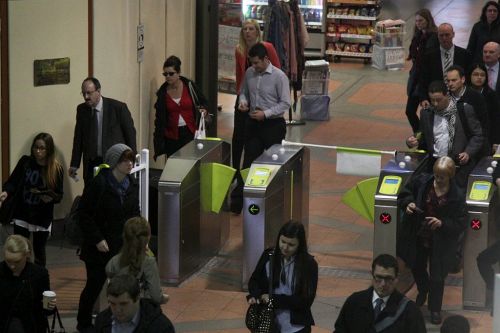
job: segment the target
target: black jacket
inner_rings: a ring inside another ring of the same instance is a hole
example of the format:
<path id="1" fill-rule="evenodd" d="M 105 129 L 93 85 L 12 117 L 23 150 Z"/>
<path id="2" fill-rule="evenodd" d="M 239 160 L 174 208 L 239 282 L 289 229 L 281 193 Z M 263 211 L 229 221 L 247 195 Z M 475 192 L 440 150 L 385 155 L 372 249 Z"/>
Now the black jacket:
<path id="1" fill-rule="evenodd" d="M 468 163 L 468 164 L 477 162 L 477 159 L 480 155 L 484 146 L 484 138 L 480 123 L 472 106 L 462 103 L 457 103 L 457 108 L 463 108 L 463 113 L 467 121 L 471 136 L 467 137 L 460 118 L 457 114 L 455 125 L 455 135 L 451 151 L 448 152 L 448 156 L 455 159 L 458 154 L 466 151 L 471 158 Z M 419 148 L 427 151 L 430 156 L 433 156 L 434 152 L 434 135 L 433 131 L 434 121 L 434 111 L 431 109 L 422 109 L 420 115 L 420 128 L 422 132 L 421 138 L 419 141 Z"/>
<path id="2" fill-rule="evenodd" d="M 482 90 L 481 93 L 485 101 L 488 115 L 489 127 L 488 136 L 488 140 L 490 144 L 500 144 L 500 100 L 497 92 L 494 91 L 486 85 Z"/>
<path id="3" fill-rule="evenodd" d="M 165 140 L 164 133 L 167 126 L 167 113 L 168 111 L 166 107 L 167 81 L 159 89 L 156 94 L 157 96 L 157 100 L 154 106 L 156 110 L 155 115 L 155 128 L 153 137 L 154 143 L 154 159 L 166 153 Z M 196 98 L 193 97 L 189 89 L 189 93 L 193 102 L 193 115 L 197 125 L 199 123 L 200 115 L 195 106 L 205 107 L 208 105 L 207 100 L 201 91 L 194 82 L 180 75 L 180 80 L 183 82 L 186 89 L 190 86 L 192 87 L 195 94 L 196 94 Z"/>
<path id="4" fill-rule="evenodd" d="M 134 331 L 134 333 L 175 333 L 175 330 L 171 322 L 162 312 L 160 307 L 148 299 L 140 299 L 140 318 L 138 326 Z M 95 329 L 96 333 L 111 333 L 112 329 L 112 313 L 109 307 L 107 309 L 98 314 L 95 323 Z"/>
<path id="5" fill-rule="evenodd" d="M 126 104 L 110 98 L 102 97 L 103 101 L 102 148 L 102 152 L 103 156 L 109 148 L 115 144 L 120 143 L 126 144 L 134 151 L 136 151 L 136 132 L 130 112 Z M 70 166 L 78 168 L 83 155 L 83 163 L 85 168 L 88 161 L 95 158 L 97 156 L 90 156 L 91 151 L 91 147 L 96 145 L 95 138 L 91 138 L 92 112 L 90 107 L 84 103 L 77 106 L 77 110 L 72 153 Z"/>
<path id="6" fill-rule="evenodd" d="M 444 77 L 441 58 L 441 50 L 438 44 L 438 46 L 426 51 L 423 57 L 424 66 L 422 66 L 422 73 L 419 88 L 420 89 L 419 94 L 420 100 L 429 100 L 428 93 L 428 87 L 430 83 L 437 80 L 439 81 L 443 81 Z M 463 68 L 466 74 L 468 73 L 468 69 L 471 64 L 471 54 L 466 50 L 456 45 L 454 47 L 454 55 L 452 65 L 457 65 Z"/>
<path id="7" fill-rule="evenodd" d="M 290 310 L 290 320 L 292 324 L 308 326 L 314 325 L 314 320 L 311 311 L 311 307 L 315 299 L 318 279 L 318 265 L 314 258 L 309 254 L 306 261 L 306 267 L 302 268 L 302 272 L 306 272 L 310 275 L 308 280 L 310 284 L 307 287 L 307 296 L 301 295 L 299 290 L 295 290 L 293 295 L 272 294 L 274 308 L 282 309 L 286 309 Z M 259 299 L 261 295 L 269 293 L 269 284 L 266 271 L 266 264 L 269 260 L 269 254 L 272 249 L 266 249 L 263 253 L 248 283 L 249 293 L 248 297 L 252 297 Z M 279 260 L 278 256 L 275 260 Z"/>
<path id="8" fill-rule="evenodd" d="M 465 195 L 461 189 L 452 180 L 448 194 L 448 200 L 446 204 L 438 209 L 437 216 L 442 222 L 442 226 L 432 232 L 432 241 L 431 271 L 440 272 L 445 276 L 453 267 L 456 263 L 455 258 L 455 254 L 458 244 L 459 235 L 466 229 L 466 218 Z M 424 209 L 425 205 L 426 196 L 430 187 L 433 186 L 434 176 L 430 174 L 423 173 L 413 178 L 403 189 L 398 197 L 398 208 L 404 212 L 398 232 L 397 250 L 398 256 L 402 258 L 410 268 L 415 266 L 417 235 L 422 226 L 422 220 L 424 217 L 416 213 L 412 214 L 406 214 L 406 208 L 409 203 L 414 202 L 418 208 Z"/>
<path id="9" fill-rule="evenodd" d="M 494 41 L 500 44 L 500 19 L 496 19 L 490 26 L 485 20 L 480 20 L 479 22 L 475 23 L 471 31 L 468 44 L 467 49 L 473 56 L 473 62 L 482 62 L 483 47 L 487 42 Z"/>
<path id="10" fill-rule="evenodd" d="M 46 316 L 48 312 L 42 308 L 42 293 L 50 288 L 49 275 L 47 270 L 43 267 L 27 262 L 25 267 L 19 277 L 14 276 L 4 261 L 0 264 L 0 332 L 4 332 L 5 326 L 9 320 L 9 316 L 18 318 L 22 321 L 25 332 L 36 333 L 46 333 Z"/>
<path id="11" fill-rule="evenodd" d="M 368 289 L 354 293 L 346 299 L 335 324 L 334 333 L 375 333 L 374 326 L 374 317 L 372 301 L 373 293 L 373 286 Z M 423 333 L 427 332 L 422 314 L 416 305 L 413 301 L 409 301 L 404 311 L 398 319 L 393 325 L 382 331 L 384 333 Z M 397 311 L 399 303 L 404 296 L 395 289 L 389 298 L 386 306 L 377 318 L 378 322 L 391 315 Z"/>
<path id="12" fill-rule="evenodd" d="M 24 155 L 18 162 L 15 168 L 4 185 L 3 190 L 7 192 L 9 196 L 14 195 L 19 185 L 23 186 L 19 197 L 16 197 L 16 201 L 19 200 L 14 207 L 13 218 L 22 220 L 34 225 L 37 225 L 46 228 L 52 223 L 54 204 L 59 203 L 63 195 L 63 170 L 61 167 L 57 173 L 56 184 L 55 188 L 51 191 L 53 195 L 53 200 L 46 203 L 41 200 L 39 195 L 31 192 L 33 189 L 44 190 L 50 190 L 41 177 L 42 172 L 42 167 L 38 165 L 33 157 Z M 28 173 L 31 177 L 26 177 Z"/>
<path id="13" fill-rule="evenodd" d="M 113 177 L 110 169 L 103 169 L 93 179 L 90 186 L 85 187 L 79 206 L 79 222 L 83 235 L 83 242 L 81 252 L 81 259 L 87 262 L 97 262 L 103 265 L 107 263 L 109 259 L 118 253 L 122 245 L 122 235 L 124 223 L 130 218 L 140 215 L 138 192 L 138 186 L 133 178 L 129 175 L 130 184 L 122 203 L 119 195 L 114 188 L 110 185 L 109 177 Z M 96 245 L 102 240 L 106 240 L 110 251 L 106 253 L 101 252 L 97 250 Z"/>

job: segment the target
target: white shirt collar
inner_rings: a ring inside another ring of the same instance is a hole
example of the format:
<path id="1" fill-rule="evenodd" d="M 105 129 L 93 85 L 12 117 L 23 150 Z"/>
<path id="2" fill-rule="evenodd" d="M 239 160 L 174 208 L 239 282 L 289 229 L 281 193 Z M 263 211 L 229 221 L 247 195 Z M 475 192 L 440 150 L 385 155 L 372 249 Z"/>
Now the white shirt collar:
<path id="1" fill-rule="evenodd" d="M 100 100 L 95 108 L 97 110 L 101 112 L 102 110 L 103 112 L 103 98 L 101 95 Z"/>
<path id="2" fill-rule="evenodd" d="M 384 301 L 384 305 L 386 305 L 388 300 L 390 296 L 381 297 L 377 294 L 375 290 L 373 290 L 372 301 L 373 308 L 376 304 L 376 300 L 380 298 Z"/>

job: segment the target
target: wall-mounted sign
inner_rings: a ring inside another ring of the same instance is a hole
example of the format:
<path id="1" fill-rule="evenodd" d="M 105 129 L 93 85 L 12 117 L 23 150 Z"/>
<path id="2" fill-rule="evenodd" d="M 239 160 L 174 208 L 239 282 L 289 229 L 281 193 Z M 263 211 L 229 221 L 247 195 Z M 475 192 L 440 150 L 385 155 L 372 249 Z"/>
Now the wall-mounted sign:
<path id="1" fill-rule="evenodd" d="M 68 84 L 70 81 L 70 57 L 64 58 L 49 59 L 37 60 L 34 61 L 34 86 L 39 86 L 61 84 Z"/>

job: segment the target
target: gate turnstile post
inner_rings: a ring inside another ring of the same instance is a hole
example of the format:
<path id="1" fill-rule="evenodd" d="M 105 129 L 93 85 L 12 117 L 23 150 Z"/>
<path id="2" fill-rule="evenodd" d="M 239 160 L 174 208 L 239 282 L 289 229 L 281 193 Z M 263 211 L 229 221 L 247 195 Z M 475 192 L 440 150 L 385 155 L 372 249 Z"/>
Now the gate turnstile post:
<path id="1" fill-rule="evenodd" d="M 230 165 L 230 145 L 224 141 L 210 140 L 194 140 L 169 157 L 158 184 L 158 264 L 161 281 L 177 285 L 198 269 L 220 250 L 227 240 L 229 235 L 229 213 L 221 210 L 218 214 L 202 209 L 200 178 L 200 167 L 205 163 L 217 163 Z"/>
<path id="2" fill-rule="evenodd" d="M 491 174 L 488 169 L 494 165 L 492 157 L 486 157 L 479 161 L 469 176 L 466 195 L 467 211 L 467 227 L 465 236 L 464 253 L 463 288 L 463 307 L 466 309 L 483 309 L 486 305 L 486 286 L 481 276 L 477 267 L 477 255 L 495 241 L 495 221 L 498 207 L 497 202 L 498 201 L 495 189 L 491 183 L 492 179 Z"/>
<path id="3" fill-rule="evenodd" d="M 268 247 L 273 246 L 281 226 L 292 219 L 303 223 L 307 233 L 309 218 L 309 149 L 304 147 L 273 145 L 252 163 L 244 188 L 243 209 L 243 255 L 242 286 L 246 290 L 248 281 L 254 269 L 263 250 Z"/>
<path id="4" fill-rule="evenodd" d="M 384 253 L 396 256 L 396 242 L 397 228 L 400 218 L 397 203 L 397 197 L 400 192 L 407 181 L 419 165 L 425 158 L 425 154 L 413 152 L 396 152 L 394 159 L 392 159 L 382 168 L 379 179 L 375 195 L 374 220 L 373 257 L 377 256 Z"/>
<path id="5" fill-rule="evenodd" d="M 495 276 L 494 287 L 494 291 L 493 310 L 493 332 L 500 332 L 500 274 L 496 274 Z"/>

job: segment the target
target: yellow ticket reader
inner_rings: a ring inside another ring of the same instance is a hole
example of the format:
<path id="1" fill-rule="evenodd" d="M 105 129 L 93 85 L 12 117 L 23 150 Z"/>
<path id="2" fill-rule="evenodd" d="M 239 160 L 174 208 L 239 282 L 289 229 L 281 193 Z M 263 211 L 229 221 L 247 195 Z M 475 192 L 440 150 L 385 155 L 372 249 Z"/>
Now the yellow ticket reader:
<path id="1" fill-rule="evenodd" d="M 492 179 L 491 175 L 498 162 L 491 157 L 487 157 L 480 160 L 469 176 L 466 195 L 467 213 L 467 228 L 465 233 L 464 256 L 463 283 L 463 307 L 466 309 L 481 309 L 485 307 L 486 303 L 486 286 L 478 270 L 476 260 L 479 253 L 496 241 L 496 227 L 495 220 L 499 218 L 498 211 L 498 196 L 496 188 L 492 183 Z"/>

